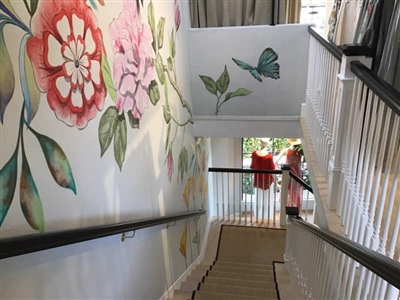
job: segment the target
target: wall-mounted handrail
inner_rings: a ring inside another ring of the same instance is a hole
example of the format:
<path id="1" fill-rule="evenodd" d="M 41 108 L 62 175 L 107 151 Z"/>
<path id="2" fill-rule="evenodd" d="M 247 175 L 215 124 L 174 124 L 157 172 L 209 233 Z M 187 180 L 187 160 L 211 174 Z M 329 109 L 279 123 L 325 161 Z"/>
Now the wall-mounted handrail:
<path id="1" fill-rule="evenodd" d="M 351 64 L 351 71 L 365 84 L 381 99 L 398 115 L 400 115 L 400 92 L 396 90 L 389 84 L 375 74 L 369 69 L 365 65 L 358 61 L 352 61 Z"/>
<path id="2" fill-rule="evenodd" d="M 291 221 L 297 225 L 311 232 L 333 246 L 365 267 L 374 273 L 378 276 L 397 288 L 400 289 L 400 263 L 393 260 L 381 254 L 371 250 L 366 247 L 338 234 L 332 232 L 328 230 L 310 224 L 301 219 L 291 217 Z"/>
<path id="3" fill-rule="evenodd" d="M 282 170 L 270 170 L 256 169 L 252 169 L 232 168 L 218 168 L 212 167 L 207 170 L 210 172 L 217 172 L 236 173 L 251 173 L 251 174 L 255 173 L 274 174 L 282 174 Z"/>
<path id="4" fill-rule="evenodd" d="M 0 239 L 0 259 L 21 255 L 67 245 L 105 237 L 113 235 L 145 228 L 194 217 L 206 214 L 206 210 L 186 213 L 145 219 L 99 226 L 54 232 L 45 233 Z"/>
<path id="5" fill-rule="evenodd" d="M 312 193 L 313 193 L 313 190 L 311 186 L 309 185 L 303 180 L 297 176 L 297 175 L 290 171 L 289 174 L 293 179 L 302 185 L 304 189 L 306 189 Z"/>

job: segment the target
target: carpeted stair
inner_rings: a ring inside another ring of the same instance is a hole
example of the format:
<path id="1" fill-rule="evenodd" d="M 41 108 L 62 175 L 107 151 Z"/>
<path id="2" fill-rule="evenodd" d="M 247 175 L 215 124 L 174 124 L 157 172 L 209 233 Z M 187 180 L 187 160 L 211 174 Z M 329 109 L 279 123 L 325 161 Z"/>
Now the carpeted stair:
<path id="1" fill-rule="evenodd" d="M 230 299 L 235 300 L 239 300 L 247 299 L 251 300 L 266 299 L 278 299 L 273 267 L 272 265 L 263 265 L 243 263 L 235 263 L 223 261 L 215 261 L 212 265 L 199 264 L 181 285 L 180 289 L 175 292 L 172 299 L 176 300 L 189 299 L 204 300 L 202 299 L 213 300 L 226 300 Z"/>
<path id="2" fill-rule="evenodd" d="M 210 263 L 200 262 L 181 285 L 179 289 L 174 291 L 173 300 L 193 299 L 196 300 L 243 300 L 280 299 L 280 296 L 276 279 L 275 262 L 283 260 L 283 253 L 286 231 L 280 230 L 234 226 L 222 226 L 219 243 L 215 261 Z"/>

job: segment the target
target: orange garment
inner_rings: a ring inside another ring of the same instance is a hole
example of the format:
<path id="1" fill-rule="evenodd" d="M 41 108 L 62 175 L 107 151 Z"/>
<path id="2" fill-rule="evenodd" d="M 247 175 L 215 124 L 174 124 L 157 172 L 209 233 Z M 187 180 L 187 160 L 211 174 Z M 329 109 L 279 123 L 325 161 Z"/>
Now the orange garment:
<path id="1" fill-rule="evenodd" d="M 273 156 L 269 153 L 263 156 L 257 155 L 257 151 L 253 151 L 252 155 L 252 159 L 250 168 L 252 169 L 273 170 L 275 169 L 275 165 L 273 160 Z M 256 188 L 260 188 L 264 190 L 270 189 L 269 188 L 273 181 L 273 177 L 272 174 L 264 174 L 260 173 L 258 174 L 254 174 L 254 187 Z"/>
<path id="2" fill-rule="evenodd" d="M 288 192 L 287 206 L 297 206 L 301 211 L 301 202 L 303 190 L 302 185 L 292 179 L 289 181 Z M 287 153 L 286 160 L 286 164 L 290 165 L 291 171 L 300 178 L 302 178 L 301 161 L 301 155 L 297 152 L 289 148 Z"/>

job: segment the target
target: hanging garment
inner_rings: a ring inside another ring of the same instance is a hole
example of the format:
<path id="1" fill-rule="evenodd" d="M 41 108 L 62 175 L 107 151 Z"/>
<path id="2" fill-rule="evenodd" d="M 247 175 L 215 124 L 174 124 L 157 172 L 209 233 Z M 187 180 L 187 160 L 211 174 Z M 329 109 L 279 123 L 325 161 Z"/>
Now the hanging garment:
<path id="1" fill-rule="evenodd" d="M 252 159 L 250 168 L 252 169 L 273 170 L 275 169 L 275 165 L 273 160 L 273 156 L 269 153 L 263 156 L 258 155 L 257 151 L 253 151 L 252 155 Z M 274 180 L 272 175 L 270 174 L 254 174 L 254 186 L 255 188 L 259 188 L 265 190 L 269 189 L 269 188 L 273 181 Z"/>
<path id="2" fill-rule="evenodd" d="M 303 189 L 302 185 L 298 183 L 293 180 L 289 180 L 288 193 L 287 206 L 293 207 L 294 206 L 299 208 L 299 212 L 301 209 L 301 204 Z M 290 165 L 291 171 L 300 178 L 302 178 L 301 161 L 301 156 L 298 152 L 293 150 L 289 148 L 286 157 L 286 164 Z"/>

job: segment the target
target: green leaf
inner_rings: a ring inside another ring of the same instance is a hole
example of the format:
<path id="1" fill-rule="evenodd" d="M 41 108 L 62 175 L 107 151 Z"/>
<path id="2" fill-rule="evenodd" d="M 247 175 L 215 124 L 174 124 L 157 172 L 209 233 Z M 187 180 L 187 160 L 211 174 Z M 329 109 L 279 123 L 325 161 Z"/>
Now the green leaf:
<path id="1" fill-rule="evenodd" d="M 155 52 L 157 52 L 156 41 L 157 37 L 155 21 L 154 14 L 154 7 L 152 2 L 151 0 L 148 6 L 148 22 L 152 33 L 153 39 L 152 46 Z"/>
<path id="2" fill-rule="evenodd" d="M 217 81 L 217 87 L 218 91 L 222 94 L 224 94 L 229 86 L 230 82 L 230 80 L 229 73 L 228 75 L 226 64 L 223 72 Z"/>
<path id="3" fill-rule="evenodd" d="M 171 33 L 169 43 L 169 53 L 172 58 L 176 57 L 175 56 L 175 45 L 174 30 L 172 30 Z"/>
<path id="4" fill-rule="evenodd" d="M 217 85 L 214 80 L 211 77 L 200 75 L 199 76 L 203 82 L 207 90 L 211 93 L 215 95 L 217 95 Z"/>
<path id="5" fill-rule="evenodd" d="M 18 149 L 16 149 L 11 157 L 7 163 L 3 167 L 0 171 L 0 226 L 1 226 L 7 214 L 13 199 L 15 191 L 17 178 L 17 165 Z"/>
<path id="6" fill-rule="evenodd" d="M 44 232 L 44 218 L 43 209 L 40 197 L 34 180 L 32 176 L 30 168 L 24 150 L 22 152 L 22 165 L 20 183 L 20 200 L 21 208 L 26 220 L 31 227 L 36 230 L 40 232 Z"/>
<path id="7" fill-rule="evenodd" d="M 178 180 L 180 176 L 181 182 L 183 182 L 183 178 L 186 171 L 187 173 L 188 167 L 188 152 L 186 148 L 187 147 L 183 147 L 180 152 L 178 162 Z"/>
<path id="8" fill-rule="evenodd" d="M 76 187 L 74 179 L 72 170 L 69 162 L 64 152 L 60 146 L 52 139 L 44 135 L 40 134 L 35 131 L 32 131 L 35 135 L 39 142 L 45 157 L 49 170 L 57 184 L 62 187 L 67 188 L 71 190 L 76 194 Z"/>
<path id="9" fill-rule="evenodd" d="M 173 71 L 173 62 L 171 57 L 168 57 L 167 61 L 168 67 L 169 70 L 172 71 Z"/>
<path id="10" fill-rule="evenodd" d="M 107 58 L 103 52 L 102 54 L 101 63 L 102 73 L 103 79 L 106 86 L 107 91 L 113 101 L 115 102 L 117 97 L 117 93 L 112 79 L 111 71 Z"/>
<path id="11" fill-rule="evenodd" d="M 158 53 L 156 57 L 156 64 L 155 62 L 156 70 L 157 74 L 161 84 L 163 85 L 165 82 L 165 78 L 163 62 L 161 55 Z"/>
<path id="12" fill-rule="evenodd" d="M 160 93 L 157 81 L 156 80 L 152 80 L 149 86 L 149 95 L 151 103 L 155 106 L 157 106 L 156 105 L 160 99 Z"/>
<path id="13" fill-rule="evenodd" d="M 121 171 L 125 158 L 126 149 L 127 143 L 127 129 L 126 120 L 123 114 L 118 117 L 116 128 L 115 130 L 114 143 L 114 156 L 117 163 Z"/>
<path id="14" fill-rule="evenodd" d="M 30 13 L 32 17 L 35 13 L 36 12 L 39 0 L 31 0 L 30 3 Z"/>
<path id="15" fill-rule="evenodd" d="M 128 111 L 128 117 L 130 125 L 133 129 L 139 129 L 140 124 L 140 120 L 134 117 L 131 111 Z"/>
<path id="16" fill-rule="evenodd" d="M 29 95 L 29 111 L 27 105 L 27 120 L 28 124 L 30 124 L 39 109 L 40 99 L 40 92 L 39 88 L 36 83 L 35 76 L 32 65 L 31 60 L 30 60 L 27 52 L 25 51 L 24 59 L 25 73 L 25 80 Z"/>
<path id="17" fill-rule="evenodd" d="M 163 107 L 163 111 L 164 119 L 167 125 L 168 123 L 169 125 L 171 118 L 171 114 L 169 109 L 170 108 L 164 105 Z"/>
<path id="18" fill-rule="evenodd" d="M 116 128 L 116 123 L 118 115 L 118 111 L 116 107 L 112 106 L 109 106 L 101 118 L 100 122 L 99 123 L 98 135 L 101 148 L 101 157 L 102 157 L 108 148 L 111 142 L 115 132 Z"/>
<path id="19" fill-rule="evenodd" d="M 227 93 L 224 101 L 223 102 L 223 103 L 235 97 L 242 96 L 246 96 L 253 92 L 244 88 L 240 88 L 235 91 L 236 92 L 231 92 Z"/>
<path id="20" fill-rule="evenodd" d="M 160 19 L 157 27 L 158 49 L 161 49 L 163 47 L 164 35 L 165 18 L 161 17 Z"/>
<path id="21" fill-rule="evenodd" d="M 169 123 L 167 127 L 167 134 L 166 138 L 165 151 L 167 151 L 168 146 L 170 137 L 171 125 L 171 123 Z"/>
<path id="22" fill-rule="evenodd" d="M 15 77 L 11 59 L 9 54 L 5 43 L 3 30 L 5 25 L 9 23 L 3 21 L 0 25 L 0 55 L 1 59 L 0 76 L 0 120 L 3 124 L 5 110 L 13 95 L 15 86 Z"/>

